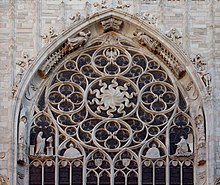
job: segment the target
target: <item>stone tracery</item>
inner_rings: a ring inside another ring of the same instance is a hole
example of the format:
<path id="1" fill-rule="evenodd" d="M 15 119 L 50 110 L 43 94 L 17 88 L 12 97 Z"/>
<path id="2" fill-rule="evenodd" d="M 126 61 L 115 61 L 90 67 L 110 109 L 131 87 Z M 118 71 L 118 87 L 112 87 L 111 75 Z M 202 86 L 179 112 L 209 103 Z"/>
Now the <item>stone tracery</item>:
<path id="1" fill-rule="evenodd" d="M 165 166 L 169 166 L 170 170 L 181 164 L 186 164 L 186 168 L 191 169 L 193 162 L 186 162 L 185 156 L 192 158 L 193 151 L 188 151 L 187 155 L 176 153 L 178 143 L 181 136 L 187 138 L 189 134 L 193 135 L 191 123 L 189 116 L 186 112 L 186 105 L 180 107 L 179 103 L 182 96 L 166 71 L 166 67 L 158 60 L 120 43 L 119 39 L 114 40 L 118 42 L 119 46 L 111 46 L 105 39 L 98 46 L 86 49 L 77 56 L 73 55 L 63 61 L 50 81 L 50 85 L 45 88 L 45 107 L 42 113 L 38 110 L 31 128 L 31 138 L 30 143 L 32 147 L 30 155 L 31 163 L 32 168 L 47 168 L 53 171 L 55 168 L 69 170 L 72 175 L 74 169 L 81 179 L 86 172 L 87 182 L 102 182 L 106 181 L 110 184 L 125 183 L 126 185 L 130 181 L 137 184 L 138 178 L 142 178 L 143 182 L 149 183 L 151 179 L 155 178 L 152 182 L 158 181 L 157 176 L 146 179 L 141 174 L 138 167 L 140 158 L 142 171 L 154 170 L 158 167 L 164 175 L 169 172 L 165 170 Z M 40 142 L 36 139 L 40 135 L 44 145 L 39 151 Z M 175 161 L 169 164 L 164 161 L 166 159 Z M 68 181 L 73 182 L 73 179 L 78 177 L 73 175 Z M 113 182 L 109 181 L 111 175 L 115 176 Z M 60 184 L 64 183 L 65 179 L 60 179 Z M 190 143 L 185 143 L 185 149 L 190 144 L 194 142 Z M 165 144 L 168 137 L 169 145 Z M 81 168 L 86 168 L 84 173 Z M 177 159 L 180 155 L 183 159 Z M 30 185 L 34 181 L 30 179 Z M 107 32 L 106 38 L 110 36 Z M 162 180 L 165 185 L 165 178 Z M 59 163 L 56 162 L 56 156 Z M 77 182 L 83 181 L 78 179 Z"/>

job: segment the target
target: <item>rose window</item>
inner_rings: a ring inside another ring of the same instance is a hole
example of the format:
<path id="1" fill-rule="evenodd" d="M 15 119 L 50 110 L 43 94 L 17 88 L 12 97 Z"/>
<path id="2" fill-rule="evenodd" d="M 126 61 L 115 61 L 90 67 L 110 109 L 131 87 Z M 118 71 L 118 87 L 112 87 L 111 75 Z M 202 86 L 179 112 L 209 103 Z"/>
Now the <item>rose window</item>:
<path id="1" fill-rule="evenodd" d="M 98 184 L 103 185 L 136 184 L 166 184 L 168 181 L 170 185 L 178 184 L 193 185 L 193 178 L 182 180 L 181 176 L 193 173 L 193 156 L 194 148 L 193 131 L 187 105 L 180 90 L 174 80 L 174 76 L 170 75 L 166 66 L 156 58 L 149 54 L 140 52 L 133 47 L 120 44 L 119 46 L 103 45 L 88 48 L 76 55 L 70 54 L 55 70 L 38 99 L 34 117 L 30 132 L 30 173 L 37 173 L 41 178 L 30 177 L 29 184 L 41 184 L 42 180 L 46 184 L 55 184 L 55 178 L 59 185 L 70 184 Z M 46 176 L 42 176 L 43 172 Z"/>

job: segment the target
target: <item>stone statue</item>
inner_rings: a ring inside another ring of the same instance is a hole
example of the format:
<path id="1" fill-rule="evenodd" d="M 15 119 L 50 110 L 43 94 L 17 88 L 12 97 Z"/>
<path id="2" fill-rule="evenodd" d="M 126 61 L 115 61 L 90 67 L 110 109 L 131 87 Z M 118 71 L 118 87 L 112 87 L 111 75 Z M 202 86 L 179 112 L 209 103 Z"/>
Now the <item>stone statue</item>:
<path id="1" fill-rule="evenodd" d="M 144 45 L 153 50 L 155 50 L 158 44 L 158 42 L 154 40 L 143 32 L 139 31 L 134 32 L 133 34 L 138 40 L 141 45 Z"/>
<path id="2" fill-rule="evenodd" d="M 20 119 L 19 126 L 19 134 L 18 143 L 22 144 L 26 144 L 26 129 L 27 117 L 23 115 Z"/>
<path id="3" fill-rule="evenodd" d="M 41 131 L 40 131 L 37 136 L 36 146 L 36 150 L 35 154 L 38 155 L 44 155 L 45 153 L 44 154 L 45 144 L 45 138 L 41 137 L 43 136 L 43 132 Z"/>
<path id="4" fill-rule="evenodd" d="M 26 110 L 25 108 L 22 108 L 20 115 L 19 126 L 18 143 L 18 164 L 23 165 L 24 165 L 26 161 L 24 156 L 25 156 L 26 140 L 26 127 L 27 123 Z"/>
<path id="5" fill-rule="evenodd" d="M 91 33 L 90 31 L 86 33 L 82 31 L 80 31 L 77 35 L 76 37 L 72 38 L 68 38 L 68 43 L 71 49 L 77 49 L 77 48 L 82 46 L 82 45 L 86 44 L 91 34 Z"/>
<path id="6" fill-rule="evenodd" d="M 180 141 L 175 145 L 177 145 L 177 149 L 176 150 L 175 155 L 180 156 L 188 156 L 192 153 L 188 151 L 188 143 L 186 139 L 185 140 L 184 136 L 180 136 Z"/>
<path id="7" fill-rule="evenodd" d="M 160 158 L 160 152 L 158 148 L 157 148 L 155 143 L 153 143 L 151 147 L 147 152 L 145 156 L 149 158 Z"/>
<path id="8" fill-rule="evenodd" d="M 206 163 L 206 146 L 205 131 L 204 122 L 204 118 L 201 112 L 202 111 L 200 107 L 199 110 L 200 114 L 195 118 L 195 122 L 197 129 L 197 142 L 198 158 L 198 165 L 202 165 Z"/>
<path id="9" fill-rule="evenodd" d="M 63 156 L 69 158 L 77 158 L 82 156 L 80 152 L 75 148 L 74 149 L 72 142 L 70 145 L 70 148 L 69 148 L 65 151 Z"/>

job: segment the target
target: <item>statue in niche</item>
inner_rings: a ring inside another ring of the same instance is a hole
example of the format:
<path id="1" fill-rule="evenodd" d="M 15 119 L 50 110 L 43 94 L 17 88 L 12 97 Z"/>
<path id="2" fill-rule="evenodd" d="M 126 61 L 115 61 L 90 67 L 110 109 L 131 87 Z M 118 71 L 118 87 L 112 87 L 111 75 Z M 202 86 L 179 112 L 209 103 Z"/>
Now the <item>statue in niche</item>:
<path id="1" fill-rule="evenodd" d="M 204 122 L 204 118 L 201 112 L 202 111 L 200 107 L 199 110 L 200 114 L 195 118 L 195 122 L 197 129 L 197 142 L 198 158 L 198 165 L 202 165 L 206 163 L 206 146 L 205 131 Z"/>
<path id="2" fill-rule="evenodd" d="M 71 143 L 69 148 L 65 151 L 63 156 L 69 158 L 77 158 L 82 156 L 80 152 L 75 148 L 74 148 L 72 143 Z"/>
<path id="3" fill-rule="evenodd" d="M 158 44 L 158 42 L 154 40 L 143 32 L 139 31 L 134 32 L 133 34 L 138 40 L 141 45 L 144 45 L 153 50 L 155 50 Z"/>
<path id="4" fill-rule="evenodd" d="M 24 165 L 26 161 L 24 156 L 25 156 L 26 140 L 26 127 L 27 123 L 26 110 L 24 107 L 21 111 L 19 123 L 19 127 L 18 142 L 18 162 L 20 165 Z"/>
<path id="5" fill-rule="evenodd" d="M 150 158 L 160 158 L 160 152 L 155 143 L 153 143 L 151 147 L 147 152 L 145 156 L 145 157 Z"/>
<path id="6" fill-rule="evenodd" d="M 68 38 L 68 43 L 70 47 L 70 50 L 79 48 L 80 47 L 87 43 L 88 40 L 91 34 L 91 32 L 89 31 L 86 33 L 82 31 L 78 33 L 76 37 L 72 38 Z"/>
<path id="7" fill-rule="evenodd" d="M 188 149 L 188 143 L 186 139 L 185 140 L 184 136 L 180 136 L 180 141 L 176 144 L 177 148 L 175 154 L 175 155 L 180 156 L 187 156 L 191 155 L 192 152 L 189 152 Z"/>
<path id="8" fill-rule="evenodd" d="M 180 39 L 182 38 L 181 34 L 180 33 L 176 28 L 172 28 L 167 34 L 166 32 L 166 36 L 170 38 L 170 40 L 177 44 L 178 45 L 182 44 L 181 43 Z"/>
<path id="9" fill-rule="evenodd" d="M 38 155 L 42 155 L 46 154 L 44 153 L 45 145 L 45 140 L 46 138 L 41 137 L 43 136 L 43 132 L 41 131 L 40 131 L 37 136 L 36 146 L 36 150 L 35 154 Z"/>

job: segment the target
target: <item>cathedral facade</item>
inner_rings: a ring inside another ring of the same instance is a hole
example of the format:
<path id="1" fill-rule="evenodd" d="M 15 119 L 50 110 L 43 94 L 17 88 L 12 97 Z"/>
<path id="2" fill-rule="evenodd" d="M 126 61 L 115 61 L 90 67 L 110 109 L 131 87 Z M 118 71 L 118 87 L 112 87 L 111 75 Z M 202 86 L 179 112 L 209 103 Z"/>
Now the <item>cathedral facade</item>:
<path id="1" fill-rule="evenodd" d="M 1 0 L 0 5 L 0 56 L 1 66 L 0 91 L 1 97 L 0 108 L 1 112 L 0 121 L 0 184 L 21 185 L 63 185 L 68 184 L 87 185 L 220 185 L 220 130 L 219 115 L 220 67 L 218 59 L 220 58 L 220 1 L 216 0 L 77 0 Z"/>

